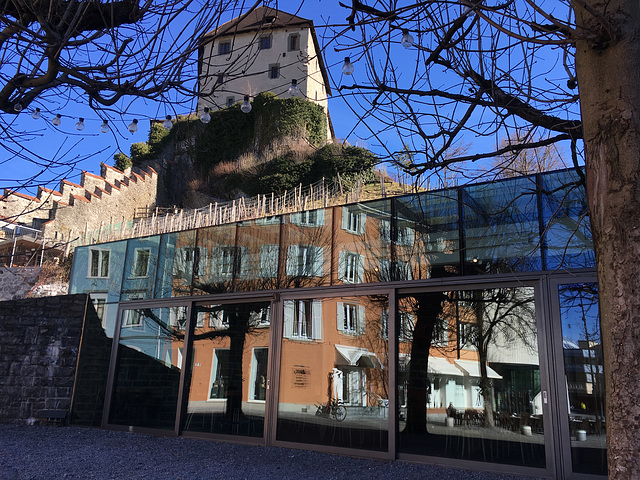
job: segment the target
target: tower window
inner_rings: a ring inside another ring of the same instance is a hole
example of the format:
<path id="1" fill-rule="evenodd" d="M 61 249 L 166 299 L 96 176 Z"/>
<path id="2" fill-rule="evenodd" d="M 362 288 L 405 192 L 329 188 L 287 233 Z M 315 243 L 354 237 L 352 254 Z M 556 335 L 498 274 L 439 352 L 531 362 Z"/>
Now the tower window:
<path id="1" fill-rule="evenodd" d="M 228 54 L 231 52 L 231 42 L 229 41 L 226 41 L 219 43 L 218 49 L 219 55 Z"/>
<path id="2" fill-rule="evenodd" d="M 288 36 L 288 51 L 293 51 L 300 50 L 300 38 L 299 34 L 292 34 Z"/>

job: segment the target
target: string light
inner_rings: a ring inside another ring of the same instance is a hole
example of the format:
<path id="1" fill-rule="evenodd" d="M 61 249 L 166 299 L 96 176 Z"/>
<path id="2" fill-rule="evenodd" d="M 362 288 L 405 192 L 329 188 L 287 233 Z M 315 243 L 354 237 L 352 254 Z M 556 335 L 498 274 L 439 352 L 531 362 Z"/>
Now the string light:
<path id="1" fill-rule="evenodd" d="M 132 132 L 132 134 L 137 132 L 138 128 L 138 120 L 136 119 L 134 119 L 130 125 L 129 123 L 128 130 L 131 134 Z"/>
<path id="2" fill-rule="evenodd" d="M 31 116 L 34 120 L 36 120 L 40 118 L 40 109 L 38 108 L 34 108 L 36 109 L 32 111 Z"/>
<path id="3" fill-rule="evenodd" d="M 108 122 L 107 120 L 103 120 L 103 122 L 100 127 L 100 131 L 103 133 L 108 133 L 109 131 L 109 127 Z"/>
<path id="4" fill-rule="evenodd" d="M 299 91 L 299 88 L 296 79 L 292 79 L 291 84 L 288 90 L 288 92 L 291 96 L 295 96 Z"/>
<path id="5" fill-rule="evenodd" d="M 167 115 L 165 120 L 163 121 L 162 125 L 165 129 L 170 130 L 172 127 L 173 126 L 172 119 L 171 115 Z"/>
<path id="6" fill-rule="evenodd" d="M 406 29 L 402 31 L 401 45 L 405 48 L 407 49 L 411 48 L 414 44 L 414 40 L 413 36 L 409 33 L 410 32 Z"/>
<path id="7" fill-rule="evenodd" d="M 246 114 L 250 113 L 252 109 L 252 106 L 249 100 L 250 99 L 249 95 L 244 95 L 244 100 L 241 105 L 241 111 Z"/>
<path id="8" fill-rule="evenodd" d="M 84 122 L 84 118 L 80 117 L 78 121 L 75 125 L 75 127 L 78 131 L 82 131 L 85 127 Z"/>
<path id="9" fill-rule="evenodd" d="M 203 112 L 199 117 L 201 122 L 205 124 L 209 123 L 211 120 L 211 116 L 209 112 L 211 110 L 207 107 L 204 107 Z"/>
<path id="10" fill-rule="evenodd" d="M 23 109 L 22 103 L 18 102 L 14 104 L 14 110 L 16 113 L 20 113 Z"/>
<path id="11" fill-rule="evenodd" d="M 61 122 L 61 116 L 60 114 L 56 114 L 56 115 L 52 120 L 52 124 L 57 127 L 58 126 L 60 126 Z"/>
<path id="12" fill-rule="evenodd" d="M 350 61 L 350 57 L 345 57 L 344 59 L 344 63 L 342 69 L 342 73 L 346 75 L 352 75 L 354 71 L 354 67 L 351 63 Z"/>

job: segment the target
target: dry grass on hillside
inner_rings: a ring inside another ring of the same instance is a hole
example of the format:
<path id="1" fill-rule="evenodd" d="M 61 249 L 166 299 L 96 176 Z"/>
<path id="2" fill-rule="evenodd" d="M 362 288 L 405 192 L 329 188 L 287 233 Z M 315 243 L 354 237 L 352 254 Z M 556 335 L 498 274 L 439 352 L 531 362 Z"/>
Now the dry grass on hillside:
<path id="1" fill-rule="evenodd" d="M 287 137 L 276 141 L 260 153 L 248 152 L 233 160 L 219 163 L 209 173 L 214 177 L 221 177 L 229 174 L 240 173 L 255 173 L 258 166 L 288 154 L 293 154 L 294 158 L 301 161 L 309 157 L 319 148 L 311 145 L 305 139 Z"/>

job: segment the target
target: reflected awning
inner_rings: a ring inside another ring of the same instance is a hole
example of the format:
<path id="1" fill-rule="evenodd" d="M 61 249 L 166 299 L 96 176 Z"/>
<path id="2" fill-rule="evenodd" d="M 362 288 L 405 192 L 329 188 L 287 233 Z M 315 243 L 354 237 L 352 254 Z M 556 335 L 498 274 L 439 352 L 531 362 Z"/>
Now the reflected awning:
<path id="1" fill-rule="evenodd" d="M 480 366 L 479 362 L 475 361 L 467 360 L 454 360 L 455 365 L 460 369 L 467 375 L 474 377 L 481 377 Z M 502 376 L 500 375 L 494 370 L 487 365 L 487 374 L 488 378 L 497 379 L 502 379 Z"/>
<path id="2" fill-rule="evenodd" d="M 367 350 L 367 349 L 351 346 L 335 345 L 337 355 L 336 356 L 336 365 L 341 365 L 356 366 L 366 368 L 383 368 L 383 366 L 376 354 Z"/>
<path id="3" fill-rule="evenodd" d="M 462 372 L 452 364 L 448 362 L 445 358 L 435 357 L 429 357 L 428 364 L 428 373 L 433 374 L 445 375 L 454 376 L 462 376 L 464 372 Z"/>
<path id="4" fill-rule="evenodd" d="M 453 364 L 448 362 L 445 358 L 429 356 L 428 361 L 428 374 L 435 375 L 458 376 L 464 376 L 463 372 Z M 410 354 L 400 354 L 400 365 L 406 368 L 410 365 Z"/>

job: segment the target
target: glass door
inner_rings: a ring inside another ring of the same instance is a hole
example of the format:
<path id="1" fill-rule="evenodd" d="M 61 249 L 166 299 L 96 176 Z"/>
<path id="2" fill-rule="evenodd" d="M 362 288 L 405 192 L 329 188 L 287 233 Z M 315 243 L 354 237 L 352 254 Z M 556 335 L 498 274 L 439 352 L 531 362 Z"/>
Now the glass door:
<path id="1" fill-rule="evenodd" d="M 192 349 L 187 386 L 186 411 L 183 417 L 182 432 L 228 435 L 250 437 L 263 437 L 264 433 L 271 316 L 271 302 L 264 301 L 249 303 L 210 303 L 196 304 L 193 308 L 194 332 L 192 338 Z"/>
<path id="2" fill-rule="evenodd" d="M 545 432 L 548 410 L 541 377 L 541 361 L 544 357 L 539 347 L 535 291 L 533 286 L 498 286 L 486 288 L 414 293 L 399 296 L 397 326 L 399 332 L 397 393 L 398 403 L 398 452 L 402 454 L 446 458 L 453 463 L 464 460 L 506 465 L 513 471 L 519 467 L 543 469 L 547 467 L 550 450 Z"/>
<path id="3" fill-rule="evenodd" d="M 564 478 L 591 477 L 597 475 L 607 476 L 605 396 L 605 385 L 598 299 L 598 287 L 596 281 L 570 283 L 552 283 L 552 292 L 557 292 L 557 302 L 554 306 L 554 332 L 556 339 L 554 343 L 556 360 L 557 421 L 562 448 L 560 452 Z"/>

